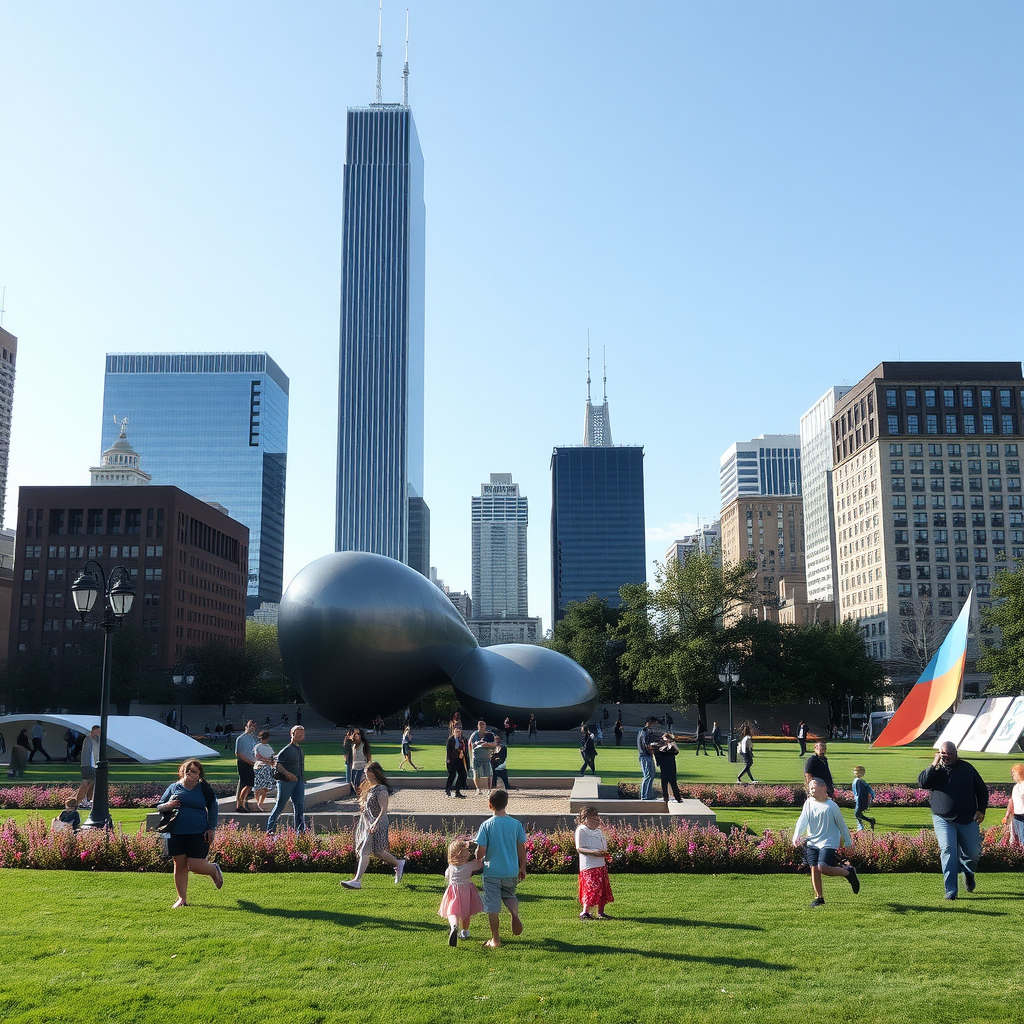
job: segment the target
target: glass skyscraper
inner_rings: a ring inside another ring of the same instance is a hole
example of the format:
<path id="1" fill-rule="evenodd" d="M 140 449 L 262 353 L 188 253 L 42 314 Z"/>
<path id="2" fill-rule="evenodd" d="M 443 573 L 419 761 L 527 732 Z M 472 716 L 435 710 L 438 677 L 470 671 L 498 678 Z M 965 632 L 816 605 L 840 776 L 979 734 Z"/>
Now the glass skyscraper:
<path id="1" fill-rule="evenodd" d="M 411 110 L 406 104 L 377 104 L 347 110 L 347 150 L 344 171 L 336 531 L 336 549 L 366 551 L 386 555 L 411 565 L 423 556 L 410 550 L 409 505 L 423 496 L 423 424 L 425 212 L 423 198 L 423 161 Z M 416 501 L 417 551 L 429 550 L 429 539 L 421 535 L 430 520 L 421 501 Z"/>
<path id="2" fill-rule="evenodd" d="M 117 439 L 122 418 L 129 419 L 132 444 L 155 485 L 174 485 L 204 501 L 219 505 L 250 530 L 248 579 L 246 609 L 249 615 L 263 602 L 279 602 L 282 594 L 289 379 L 266 353 L 133 353 L 106 355 L 101 452 Z"/>
<path id="3" fill-rule="evenodd" d="M 619 588 L 626 584 L 646 582 L 643 447 L 581 447 L 555 447 L 552 457 L 552 614 L 555 624 L 564 616 L 569 601 L 584 601 L 593 593 L 613 607 L 619 607 Z"/>

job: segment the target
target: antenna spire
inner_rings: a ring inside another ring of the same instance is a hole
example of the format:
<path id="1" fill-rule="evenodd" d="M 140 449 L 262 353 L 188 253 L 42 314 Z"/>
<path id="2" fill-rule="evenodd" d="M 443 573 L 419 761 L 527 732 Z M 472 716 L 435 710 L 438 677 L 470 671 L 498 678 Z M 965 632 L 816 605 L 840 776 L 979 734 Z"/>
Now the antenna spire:
<path id="1" fill-rule="evenodd" d="M 403 74 L 403 104 L 408 107 L 409 101 L 408 87 L 409 83 L 409 10 L 407 7 L 406 16 L 406 30 L 405 53 L 405 60 Z"/>
<path id="2" fill-rule="evenodd" d="M 591 385 L 590 362 L 590 332 L 588 328 L 587 335 L 587 397 L 588 407 L 591 402 Z"/>
<path id="3" fill-rule="evenodd" d="M 378 44 L 376 54 L 377 69 L 376 80 L 376 103 L 381 105 L 382 101 L 382 6 L 383 0 L 379 0 Z"/>

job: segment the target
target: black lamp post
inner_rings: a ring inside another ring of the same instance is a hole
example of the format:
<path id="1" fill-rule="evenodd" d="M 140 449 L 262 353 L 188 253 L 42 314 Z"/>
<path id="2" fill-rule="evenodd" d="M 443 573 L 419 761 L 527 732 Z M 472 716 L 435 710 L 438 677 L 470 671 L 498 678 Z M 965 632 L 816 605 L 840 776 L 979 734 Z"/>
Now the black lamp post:
<path id="1" fill-rule="evenodd" d="M 195 680 L 194 670 L 192 664 L 187 664 L 183 666 L 176 667 L 172 675 L 173 681 L 179 688 L 179 732 L 185 732 L 185 725 L 183 716 L 184 696 L 186 686 L 191 686 Z"/>
<path id="2" fill-rule="evenodd" d="M 728 738 L 729 748 L 728 758 L 730 762 L 737 762 L 736 748 L 733 736 L 733 701 L 732 696 L 734 687 L 738 685 L 740 679 L 737 666 L 730 660 L 718 671 L 718 679 L 721 685 L 727 690 L 729 698 L 729 734 Z"/>
<path id="3" fill-rule="evenodd" d="M 92 808 L 83 828 L 112 828 L 108 802 L 107 731 L 111 684 L 111 633 L 131 609 L 135 594 L 129 570 L 121 565 L 114 566 L 107 578 L 100 564 L 94 560 L 89 560 L 72 585 L 72 595 L 75 606 L 84 623 L 86 615 L 93 609 L 99 595 L 103 594 L 103 617 L 100 624 L 104 632 L 101 687 L 100 741 Z"/>

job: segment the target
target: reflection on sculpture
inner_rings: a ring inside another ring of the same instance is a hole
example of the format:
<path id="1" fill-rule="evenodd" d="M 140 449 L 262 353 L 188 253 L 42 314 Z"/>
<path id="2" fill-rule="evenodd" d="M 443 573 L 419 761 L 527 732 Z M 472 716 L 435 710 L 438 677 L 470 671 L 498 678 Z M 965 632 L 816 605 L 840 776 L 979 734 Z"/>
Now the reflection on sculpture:
<path id="1" fill-rule="evenodd" d="M 393 714 L 436 689 L 452 684 L 470 715 L 523 721 L 533 712 L 545 728 L 567 728 L 578 724 L 595 709 L 598 694 L 592 679 L 576 662 L 548 649 L 518 644 L 482 649 L 447 596 L 416 571 L 390 558 L 362 552 L 338 552 L 316 560 L 295 576 L 280 604 L 279 641 L 285 668 L 300 694 L 316 711 L 340 725 L 369 721 L 372 716 Z"/>

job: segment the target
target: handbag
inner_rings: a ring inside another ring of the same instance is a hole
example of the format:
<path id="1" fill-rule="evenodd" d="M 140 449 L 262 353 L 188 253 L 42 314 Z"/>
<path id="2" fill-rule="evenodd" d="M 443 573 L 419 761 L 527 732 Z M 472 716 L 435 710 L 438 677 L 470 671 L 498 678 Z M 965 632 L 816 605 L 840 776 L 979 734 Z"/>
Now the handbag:
<path id="1" fill-rule="evenodd" d="M 271 775 L 274 780 L 281 782 L 289 781 L 282 768 L 275 762 L 271 770 Z"/>
<path id="2" fill-rule="evenodd" d="M 160 812 L 160 819 L 154 830 L 165 834 L 170 832 L 170 827 L 172 823 L 176 818 L 180 808 L 172 808 Z"/>

